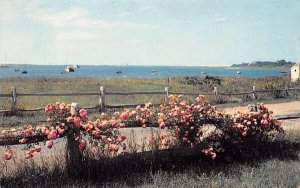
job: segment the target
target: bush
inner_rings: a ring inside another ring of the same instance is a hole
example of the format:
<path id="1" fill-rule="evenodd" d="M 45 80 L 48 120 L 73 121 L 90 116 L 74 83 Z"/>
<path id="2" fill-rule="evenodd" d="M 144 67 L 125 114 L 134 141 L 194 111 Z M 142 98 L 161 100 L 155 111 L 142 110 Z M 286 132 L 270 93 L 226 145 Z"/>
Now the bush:
<path id="1" fill-rule="evenodd" d="M 34 134 L 42 137 L 46 146 L 50 149 L 53 144 L 52 140 L 65 136 L 76 141 L 79 151 L 83 152 L 87 146 L 87 137 L 93 147 L 100 147 L 101 151 L 109 156 L 117 153 L 121 146 L 125 152 L 126 148 L 124 141 L 126 136 L 120 134 L 119 129 L 125 127 L 158 127 L 169 131 L 169 135 L 163 135 L 159 136 L 161 148 L 189 148 L 197 150 L 213 160 L 220 159 L 237 158 L 242 156 L 255 155 L 256 151 L 266 142 L 272 141 L 273 136 L 277 133 L 283 131 L 278 121 L 272 117 L 273 112 L 268 110 L 262 103 L 257 105 L 257 110 L 245 114 L 241 113 L 232 116 L 224 114 L 215 107 L 205 102 L 205 97 L 200 95 L 192 102 L 181 96 L 170 95 L 167 103 L 161 104 L 159 108 L 154 108 L 150 102 L 142 106 L 137 106 L 135 110 L 125 109 L 121 112 L 116 112 L 112 114 L 101 113 L 99 117 L 95 120 L 90 120 L 85 109 L 75 109 L 71 110 L 71 105 L 58 102 L 55 104 L 48 104 L 45 108 L 45 112 L 49 114 L 48 122 L 48 126 L 34 128 L 30 125 L 25 129 L 19 142 L 23 144 L 28 142 L 25 155 L 26 159 L 31 158 L 35 152 L 40 152 L 41 150 L 37 140 L 32 139 Z M 8 160 L 12 158 L 13 152 L 8 146 L 8 151 L 4 154 L 3 159 Z"/>

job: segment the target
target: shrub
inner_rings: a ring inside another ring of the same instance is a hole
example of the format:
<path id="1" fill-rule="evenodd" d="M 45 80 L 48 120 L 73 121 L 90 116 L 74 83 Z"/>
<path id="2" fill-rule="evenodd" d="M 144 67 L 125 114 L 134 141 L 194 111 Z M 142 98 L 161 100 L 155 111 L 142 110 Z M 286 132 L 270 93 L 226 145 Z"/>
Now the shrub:
<path id="1" fill-rule="evenodd" d="M 275 134 L 283 131 L 278 121 L 272 117 L 272 111 L 269 111 L 262 103 L 257 105 L 257 111 L 246 113 L 238 113 L 232 116 L 224 114 L 215 107 L 205 102 L 205 97 L 200 95 L 192 102 L 181 96 L 170 95 L 167 103 L 161 104 L 159 108 L 154 108 L 150 102 L 142 106 L 137 106 L 135 110 L 125 109 L 121 112 L 116 112 L 112 114 L 101 113 L 96 120 L 89 120 L 86 109 L 71 110 L 71 105 L 58 102 L 54 104 L 49 104 L 45 107 L 45 111 L 49 116 L 48 121 L 50 125 L 37 128 L 29 126 L 23 131 L 23 137 L 18 141 L 22 144 L 27 143 L 27 152 L 24 154 L 26 159 L 31 158 L 35 152 L 40 152 L 41 148 L 36 140 L 31 139 L 33 135 L 37 135 L 45 140 L 45 145 L 50 149 L 53 144 L 52 140 L 65 136 L 76 141 L 80 151 L 84 151 L 87 147 L 87 143 L 86 139 L 89 138 L 90 143 L 94 146 L 100 147 L 103 152 L 110 155 L 118 153 L 120 146 L 126 152 L 126 146 L 123 141 L 127 138 L 119 133 L 119 129 L 125 127 L 157 127 L 169 130 L 169 136 L 161 135 L 160 140 L 161 148 L 179 148 L 186 147 L 197 150 L 212 159 L 236 157 L 243 155 L 253 154 L 257 148 L 265 142 L 270 141 Z M 8 147 L 7 151 L 2 158 L 6 160 L 12 159 L 13 151 Z"/>

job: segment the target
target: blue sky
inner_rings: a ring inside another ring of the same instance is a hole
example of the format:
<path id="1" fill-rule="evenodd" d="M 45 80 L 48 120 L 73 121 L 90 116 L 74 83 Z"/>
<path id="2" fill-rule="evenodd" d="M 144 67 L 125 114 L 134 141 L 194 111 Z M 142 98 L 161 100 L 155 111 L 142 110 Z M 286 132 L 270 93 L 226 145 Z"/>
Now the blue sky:
<path id="1" fill-rule="evenodd" d="M 300 0 L 179 0 L 92 0 L 88 1 L 38 0 L 0 0 L 0 62 L 4 62 L 6 53 L 6 61 L 10 63 L 49 64 L 65 64 L 67 56 L 68 64 L 86 65 L 90 64 L 105 65 L 162 65 L 227 66 L 235 63 L 250 62 L 257 60 L 268 60 L 275 61 L 281 59 L 292 61 L 297 61 L 298 49 L 300 34 Z"/>

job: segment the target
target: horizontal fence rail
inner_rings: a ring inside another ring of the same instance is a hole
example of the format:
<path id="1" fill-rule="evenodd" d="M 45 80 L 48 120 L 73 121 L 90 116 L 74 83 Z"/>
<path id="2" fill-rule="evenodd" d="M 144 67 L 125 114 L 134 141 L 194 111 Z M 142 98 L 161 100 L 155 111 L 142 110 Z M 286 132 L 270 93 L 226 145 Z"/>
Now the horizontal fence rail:
<path id="1" fill-rule="evenodd" d="M 0 110 L 0 112 L 8 112 L 13 114 L 18 111 L 36 111 L 43 110 L 43 107 L 38 107 L 31 109 L 17 109 L 17 97 L 31 97 L 38 96 L 36 97 L 59 96 L 99 96 L 99 100 L 97 105 L 84 108 L 89 109 L 115 108 L 130 107 L 134 107 L 142 104 L 111 104 L 109 105 L 105 103 L 105 96 L 120 96 L 143 95 L 163 95 L 166 102 L 170 94 L 190 96 L 196 96 L 200 93 L 204 95 L 211 96 L 215 96 L 217 100 L 222 96 L 231 96 L 246 95 L 250 95 L 254 99 L 258 99 L 257 93 L 269 93 L 284 92 L 289 96 L 289 91 L 293 91 L 300 90 L 300 88 L 288 88 L 287 86 L 283 89 L 256 90 L 256 86 L 253 86 L 251 91 L 240 92 L 236 93 L 220 92 L 218 87 L 214 87 L 212 93 L 205 92 L 193 93 L 186 92 L 170 91 L 169 87 L 165 87 L 165 91 L 148 91 L 126 92 L 112 92 L 106 91 L 104 86 L 101 86 L 97 92 L 86 92 L 64 93 L 18 93 L 16 87 L 12 87 L 11 93 L 0 94 L 0 98 L 11 98 L 11 110 Z"/>
<path id="2" fill-rule="evenodd" d="M 20 129 L 18 130 L 11 131 L 9 130 L 1 131 L 0 134 L 0 146 L 9 145 L 20 145 L 19 139 L 24 138 L 24 130 Z M 45 136 L 41 135 L 36 133 L 30 136 L 26 136 L 27 140 L 27 143 L 41 142 L 47 140 Z M 290 115 L 286 115 L 275 117 L 278 120 L 287 120 L 298 119 L 300 118 L 300 114 L 294 114 Z M 130 125 L 128 126 L 120 129 L 133 128 L 141 128 L 141 126 L 134 125 Z M 159 126 L 157 125 L 152 125 L 151 128 L 159 128 Z M 60 137 L 63 138 L 64 136 Z"/>
<path id="3" fill-rule="evenodd" d="M 99 95 L 99 92 L 92 92 L 88 93 L 27 93 L 25 94 L 17 93 L 17 96 L 95 96 Z"/>

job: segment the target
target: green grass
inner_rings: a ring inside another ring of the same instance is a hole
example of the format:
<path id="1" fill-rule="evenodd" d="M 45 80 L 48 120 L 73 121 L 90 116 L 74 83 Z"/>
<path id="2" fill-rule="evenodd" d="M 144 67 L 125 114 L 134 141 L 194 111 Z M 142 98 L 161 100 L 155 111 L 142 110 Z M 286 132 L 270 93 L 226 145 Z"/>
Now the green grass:
<path id="1" fill-rule="evenodd" d="M 238 76 L 216 77 L 220 80 L 220 84 L 202 76 L 196 77 L 173 77 L 169 79 L 165 78 L 142 79 L 140 78 L 45 78 L 41 77 L 27 78 L 0 78 L 0 93 L 11 93 L 11 87 L 16 87 L 18 93 L 61 93 L 84 92 L 98 92 L 100 86 L 104 86 L 108 92 L 119 92 L 142 91 L 164 91 L 165 87 L 169 86 L 171 91 L 181 92 L 202 93 L 213 93 L 213 87 L 217 85 L 220 89 L 220 92 L 230 93 L 234 93 L 246 91 L 251 91 L 253 85 L 256 85 L 257 90 L 277 88 L 283 89 L 287 79 L 283 76 L 276 76 L 253 78 L 249 78 Z M 61 101 L 68 103 L 76 101 L 84 106 L 96 106 L 98 103 L 98 96 L 84 96 L 78 97 L 74 96 L 66 97 L 31 97 L 26 96 L 17 98 L 17 108 L 23 109 L 30 108 L 41 107 L 50 102 Z M 149 101 L 155 103 L 160 103 L 165 96 L 161 95 L 150 96 L 144 95 L 134 96 L 106 96 L 107 104 L 142 103 Z M 284 98 L 286 97 L 284 93 L 277 93 L 274 95 L 270 93 L 259 94 L 260 100 L 270 100 L 276 98 Z M 10 109 L 11 98 L 1 98 L 0 103 L 0 109 Z M 230 97 L 239 98 L 245 101 L 251 100 L 251 95 L 242 95 L 240 96 L 223 97 L 223 102 L 226 102 Z M 214 97 L 207 96 L 210 103 L 216 102 Z M 297 97 L 299 93 L 291 93 L 291 97 Z"/>
<path id="2" fill-rule="evenodd" d="M 249 78 L 238 76 L 216 77 L 220 80 L 220 84 L 213 82 L 213 79 L 207 79 L 202 75 L 197 77 L 175 77 L 169 78 L 169 83 L 167 78 L 142 79 L 138 78 L 45 78 L 41 77 L 27 78 L 0 78 L 0 93 L 10 93 L 12 85 L 16 87 L 18 93 L 62 93 L 85 92 L 95 92 L 99 91 L 100 86 L 105 86 L 107 92 L 153 91 L 163 91 L 166 86 L 170 86 L 170 91 L 193 93 L 213 93 L 213 86 L 218 86 L 221 92 L 233 93 L 252 90 L 252 85 L 256 85 L 257 90 L 277 88 L 284 88 L 286 81 L 285 76 L 276 76 L 253 78 Z M 43 107 L 48 103 L 53 103 L 57 101 L 68 103 L 75 102 L 79 103 L 83 107 L 98 106 L 99 96 L 64 96 L 48 97 L 28 96 L 19 96 L 17 99 L 17 109 L 30 109 L 38 107 Z M 243 104 L 253 103 L 261 101 L 265 102 L 269 102 L 289 100 L 299 98 L 300 93 L 291 91 L 290 96 L 286 96 L 283 92 L 274 94 L 270 93 L 259 93 L 259 100 L 253 100 L 250 95 L 229 96 L 229 97 L 222 96 L 221 101 L 226 105 L 232 105 L 230 99 L 239 99 Z M 106 95 L 106 104 L 142 104 L 146 102 L 161 103 L 164 99 L 164 95 L 144 95 L 122 96 L 112 96 Z M 36 122 L 46 120 L 45 116 L 42 112 L 36 113 L 25 113 L 19 112 L 14 116 L 7 118 L 5 114 L 1 114 L 0 125 L 14 125 Z M 11 98 L 0 98 L 0 110 L 10 110 L 11 102 Z M 206 96 L 207 101 L 212 104 L 216 104 L 216 100 L 214 96 Z M 195 96 L 190 96 L 189 99 L 193 100 Z M 291 87 L 297 87 L 297 85 L 291 85 Z"/>
<path id="3" fill-rule="evenodd" d="M 5 166 L 1 166 L 0 179 L 0 187 L 297 187 L 300 183 L 300 132 L 289 132 L 275 144 L 262 147 L 259 154 L 256 158 L 227 161 L 213 161 L 202 158 L 179 159 L 172 157 L 166 161 L 146 161 L 133 159 L 124 161 L 111 162 L 104 160 L 97 161 L 87 158 L 83 165 L 83 177 L 74 179 L 68 176 L 63 167 L 61 158 L 53 155 L 51 164 L 45 162 L 40 165 L 30 162 L 25 164 L 16 162 L 17 172 L 12 176 L 5 176 Z M 85 78 L 66 79 L 56 78 L 0 78 L 0 93 L 9 93 L 12 86 L 16 86 L 19 93 L 34 93 L 93 92 L 98 91 L 100 86 L 104 85 L 109 92 L 117 91 L 121 92 L 134 91 L 164 91 L 164 87 L 169 86 L 173 91 L 190 92 L 212 92 L 214 84 L 201 77 L 192 78 L 197 83 L 189 82 L 190 78 L 176 77 L 170 79 L 169 85 L 166 79 L 157 79 L 119 78 L 107 79 Z M 221 77 L 221 92 L 235 92 L 248 91 L 252 89 L 251 85 L 256 85 L 258 89 L 284 88 L 285 81 L 283 77 L 250 78 L 236 77 Z M 92 106 L 97 104 L 98 96 L 93 97 L 18 97 L 18 108 L 30 108 L 43 106 L 50 102 L 62 101 L 67 103 L 78 102 L 83 106 Z M 9 117 L 1 117 L 0 125 L 12 125 L 25 124 L 45 120 L 47 116 L 42 112 L 36 113 L 22 113 Z M 150 101 L 155 103 L 163 100 L 163 96 L 148 96 L 122 97 L 107 96 L 107 104 L 126 103 L 143 103 Z M 262 94 L 259 100 L 268 101 L 284 97 L 282 93 L 275 96 L 270 94 Z M 0 109 L 9 109 L 11 99 L 0 98 Z M 241 96 L 246 103 L 250 100 L 249 96 Z M 91 113 L 95 115 L 98 113 L 96 109 Z M 294 93 L 292 97 L 297 97 L 299 93 Z M 208 98 L 212 103 L 215 98 Z"/>
<path id="4" fill-rule="evenodd" d="M 279 137 L 276 143 L 267 144 L 261 147 L 265 149 L 261 154 L 252 159 L 247 159 L 223 161 L 213 161 L 204 157 L 196 158 L 192 156 L 187 158 L 183 158 L 169 157 L 168 160 L 162 159 L 158 159 L 151 161 L 144 161 L 142 157 L 123 160 L 121 157 L 116 160 L 94 160 L 86 157 L 82 167 L 83 172 L 81 176 L 75 179 L 68 176 L 65 172 L 63 167 L 61 158 L 53 156 L 51 169 L 46 162 L 41 166 L 29 162 L 24 165 L 18 164 L 18 171 L 12 177 L 4 176 L 4 171 L 0 172 L 1 177 L 0 184 L 1 187 L 297 187 L 300 183 L 300 165 L 299 161 L 300 153 L 300 131 L 289 131 L 286 135 Z"/>

